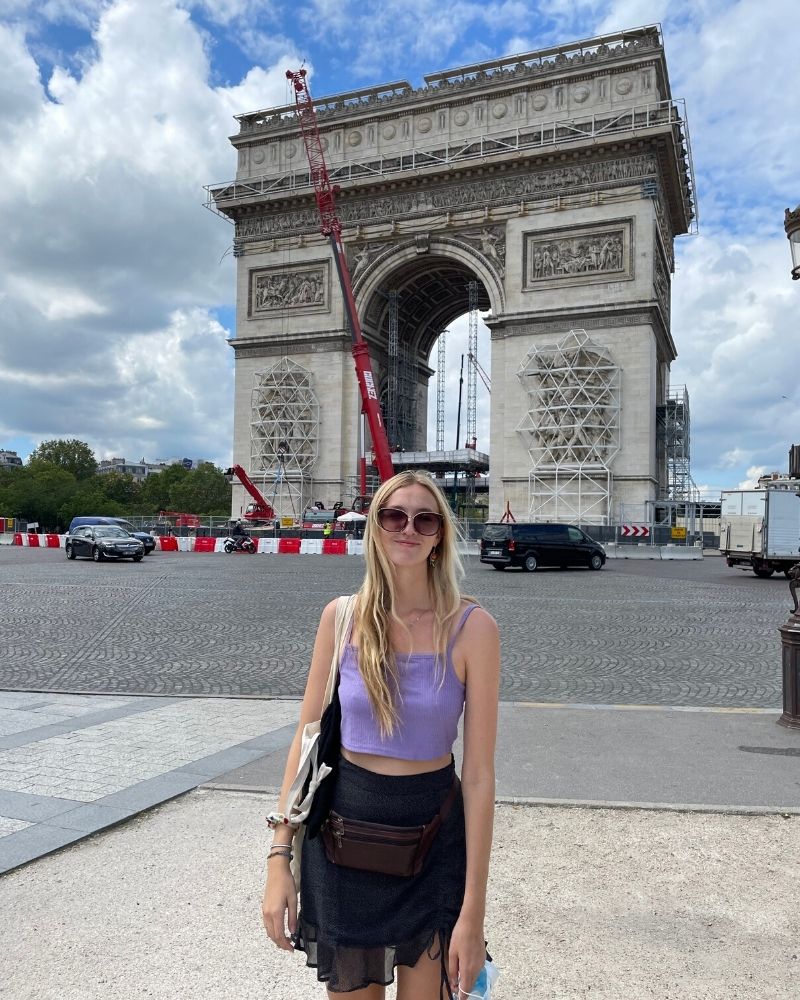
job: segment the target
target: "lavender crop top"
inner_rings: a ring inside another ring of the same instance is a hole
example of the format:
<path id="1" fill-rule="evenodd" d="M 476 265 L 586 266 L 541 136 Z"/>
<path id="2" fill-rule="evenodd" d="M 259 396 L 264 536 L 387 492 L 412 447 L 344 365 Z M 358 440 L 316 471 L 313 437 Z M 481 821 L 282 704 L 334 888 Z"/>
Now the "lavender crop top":
<path id="1" fill-rule="evenodd" d="M 468 617 L 477 606 L 473 604 L 465 609 L 447 645 L 444 680 L 441 684 L 441 670 L 434 653 L 396 654 L 400 697 L 398 701 L 399 720 L 391 736 L 383 738 L 373 715 L 369 698 L 358 667 L 357 647 L 349 642 L 345 647 L 340 664 L 339 696 L 342 710 L 341 725 L 341 745 L 350 751 L 411 760 L 432 760 L 450 753 L 457 736 L 458 724 L 464 707 L 465 687 L 457 677 L 452 662 L 452 647 Z"/>

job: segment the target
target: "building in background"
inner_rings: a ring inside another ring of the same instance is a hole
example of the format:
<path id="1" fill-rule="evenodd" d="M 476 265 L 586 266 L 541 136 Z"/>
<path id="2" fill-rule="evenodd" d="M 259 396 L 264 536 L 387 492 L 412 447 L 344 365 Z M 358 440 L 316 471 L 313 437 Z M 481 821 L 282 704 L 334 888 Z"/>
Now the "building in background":
<path id="1" fill-rule="evenodd" d="M 18 467 L 23 465 L 22 459 L 18 455 L 16 451 L 0 449 L 0 467 Z"/>

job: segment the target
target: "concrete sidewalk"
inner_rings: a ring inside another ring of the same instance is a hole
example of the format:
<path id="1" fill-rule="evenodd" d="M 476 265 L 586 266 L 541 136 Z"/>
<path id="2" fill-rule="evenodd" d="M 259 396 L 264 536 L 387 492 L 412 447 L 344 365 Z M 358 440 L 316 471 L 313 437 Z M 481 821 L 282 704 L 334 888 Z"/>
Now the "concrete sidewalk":
<path id="1" fill-rule="evenodd" d="M 795 998 L 800 958 L 796 890 L 800 873 L 800 732 L 776 726 L 778 711 L 504 704 L 500 708 L 497 766 L 499 797 L 486 933 L 502 974 L 497 1000 L 521 997 L 704 1000 Z M 0 869 L 0 923 L 8 957 L 0 993 L 16 1000 L 88 1000 L 150 996 L 165 1000 L 304 998 L 325 995 L 299 957 L 277 952 L 262 935 L 258 914 L 267 833 L 262 816 L 272 805 L 299 708 L 297 701 L 245 699 L 176 699 L 0 693 Z"/>
<path id="2" fill-rule="evenodd" d="M 294 700 L 142 698 L 6 693 L 0 693 L 0 872 L 7 871 L 120 822 L 199 786 L 277 794 L 300 705 Z M 497 760 L 497 795 L 500 802 L 735 812 L 800 814 L 800 732 L 776 726 L 777 711 L 728 710 L 502 703 L 500 709 Z"/>
<path id="3" fill-rule="evenodd" d="M 498 806 L 485 933 L 502 974 L 495 1000 L 593 1000 L 794 1000 L 799 965 L 797 896 L 800 820 L 779 817 L 572 808 Z M 268 1000 L 322 1000 L 326 994 L 300 956 L 280 952 L 267 940 L 259 923 L 266 837 L 264 795 L 201 790 L 190 793 L 118 827 L 0 878 L 0 930 L 4 943 L 3 995 L 16 1000 Z"/>

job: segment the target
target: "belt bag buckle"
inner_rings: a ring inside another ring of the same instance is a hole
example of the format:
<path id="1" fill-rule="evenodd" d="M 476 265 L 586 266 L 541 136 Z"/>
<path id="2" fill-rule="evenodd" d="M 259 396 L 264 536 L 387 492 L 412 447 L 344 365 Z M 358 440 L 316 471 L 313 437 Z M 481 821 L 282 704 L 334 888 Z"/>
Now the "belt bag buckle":
<path id="1" fill-rule="evenodd" d="M 437 815 L 429 824 L 411 827 L 399 827 L 348 819 L 331 810 L 322 832 L 326 856 L 331 863 L 359 870 L 401 877 L 412 877 L 420 873 L 434 837 L 441 823 L 441 818 Z"/>

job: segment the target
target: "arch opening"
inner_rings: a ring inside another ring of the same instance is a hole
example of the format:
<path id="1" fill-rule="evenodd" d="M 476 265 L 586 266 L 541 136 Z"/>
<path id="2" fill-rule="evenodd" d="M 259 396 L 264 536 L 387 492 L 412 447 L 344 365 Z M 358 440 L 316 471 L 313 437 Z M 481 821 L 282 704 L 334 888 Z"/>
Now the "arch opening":
<path id="1" fill-rule="evenodd" d="M 414 255 L 390 268 L 386 268 L 378 281 L 374 281 L 362 312 L 364 334 L 369 339 L 381 390 L 381 399 L 390 446 L 393 451 L 432 451 L 428 431 L 430 399 L 436 407 L 435 382 L 437 358 L 433 356 L 440 334 L 451 325 L 460 330 L 465 321 L 458 319 L 468 315 L 470 300 L 469 284 L 474 283 L 474 304 L 480 313 L 487 313 L 492 305 L 490 294 L 482 275 L 461 260 L 430 254 Z M 484 340 L 488 344 L 488 331 L 484 329 Z M 453 357 L 452 352 L 447 364 L 450 369 Z"/>

